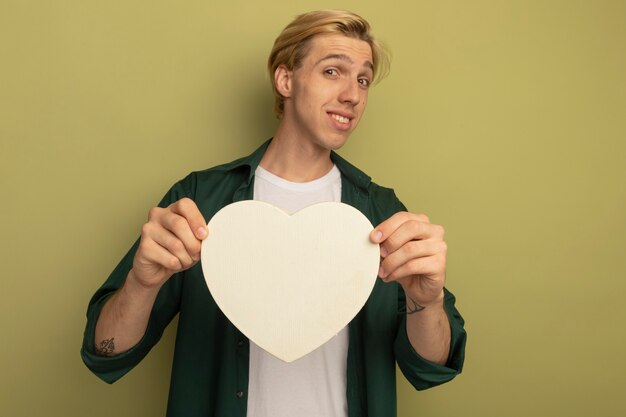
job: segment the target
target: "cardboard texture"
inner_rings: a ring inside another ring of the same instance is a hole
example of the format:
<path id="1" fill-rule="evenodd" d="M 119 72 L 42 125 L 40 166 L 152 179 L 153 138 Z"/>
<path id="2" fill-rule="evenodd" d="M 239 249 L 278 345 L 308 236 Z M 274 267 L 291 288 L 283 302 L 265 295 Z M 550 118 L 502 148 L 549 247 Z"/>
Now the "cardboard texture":
<path id="1" fill-rule="evenodd" d="M 335 335 L 354 318 L 365 303 L 374 286 L 379 266 L 379 246 L 369 241 L 369 234 L 373 228 L 368 219 L 356 209 L 346 204 L 332 202 L 315 204 L 290 216 L 280 209 L 267 203 L 249 200 L 230 204 L 218 212 L 208 223 L 209 237 L 203 241 L 201 259 L 203 272 L 210 292 L 219 307 L 237 328 L 260 347 L 283 361 L 292 362 L 319 347 Z"/>

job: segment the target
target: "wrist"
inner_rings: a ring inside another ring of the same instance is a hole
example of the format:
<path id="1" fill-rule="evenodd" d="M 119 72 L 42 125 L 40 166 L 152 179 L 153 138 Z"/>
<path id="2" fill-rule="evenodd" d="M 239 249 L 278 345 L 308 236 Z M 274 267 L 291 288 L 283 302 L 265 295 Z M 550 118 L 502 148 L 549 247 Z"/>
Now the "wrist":
<path id="1" fill-rule="evenodd" d="M 126 279 L 123 285 L 123 291 L 133 298 L 141 297 L 142 298 L 151 298 L 156 297 L 156 295 L 159 291 L 162 284 L 156 285 L 146 285 L 136 277 L 134 269 L 131 269 L 128 274 Z"/>
<path id="2" fill-rule="evenodd" d="M 443 308 L 444 300 L 444 293 L 443 289 L 433 298 L 427 298 L 426 300 L 422 294 L 414 294 L 411 292 L 404 289 L 406 301 L 407 309 L 420 311 L 426 309 L 431 310 Z"/>

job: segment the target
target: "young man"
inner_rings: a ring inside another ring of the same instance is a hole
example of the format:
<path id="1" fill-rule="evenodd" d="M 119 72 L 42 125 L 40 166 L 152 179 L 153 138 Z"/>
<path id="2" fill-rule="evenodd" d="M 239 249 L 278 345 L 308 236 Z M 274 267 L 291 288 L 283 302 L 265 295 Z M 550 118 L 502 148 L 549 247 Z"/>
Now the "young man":
<path id="1" fill-rule="evenodd" d="M 155 344 L 172 318 L 180 312 L 168 408 L 170 416 L 388 416 L 396 414 L 395 362 L 418 390 L 448 381 L 462 370 L 465 339 L 462 319 L 454 306 L 454 297 L 444 289 L 446 249 L 442 226 L 431 224 L 425 215 L 408 213 L 391 190 L 377 186 L 366 175 L 335 154 L 356 127 L 365 109 L 370 85 L 385 64 L 385 53 L 370 33 L 368 22 L 350 12 L 321 10 L 297 17 L 277 38 L 268 63 L 273 82 L 279 126 L 274 138 L 248 157 L 204 171 L 193 173 L 172 187 L 158 207 L 152 209 L 138 241 L 91 300 L 82 353 L 86 365 L 106 382 L 114 382 L 139 362 Z M 209 293 L 198 263 L 202 239 L 211 238 L 205 224 L 222 207 L 232 202 L 252 198 L 269 202 L 291 213 L 320 201 L 341 201 L 355 206 L 376 225 L 369 238 L 381 247 L 380 277 L 365 307 L 341 333 L 307 356 L 287 365 L 250 342 L 224 317 Z"/>

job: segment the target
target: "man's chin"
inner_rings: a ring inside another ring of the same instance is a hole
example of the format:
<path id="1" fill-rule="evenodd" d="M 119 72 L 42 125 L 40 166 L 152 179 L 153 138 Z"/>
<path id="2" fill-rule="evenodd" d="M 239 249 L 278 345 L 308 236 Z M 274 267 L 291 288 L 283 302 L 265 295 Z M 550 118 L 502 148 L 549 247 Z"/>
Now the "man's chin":
<path id="1" fill-rule="evenodd" d="M 347 135 L 341 137 L 335 138 L 332 139 L 327 142 L 327 148 L 330 150 L 335 151 L 341 148 L 347 143 L 349 136 L 349 134 L 345 134 Z"/>

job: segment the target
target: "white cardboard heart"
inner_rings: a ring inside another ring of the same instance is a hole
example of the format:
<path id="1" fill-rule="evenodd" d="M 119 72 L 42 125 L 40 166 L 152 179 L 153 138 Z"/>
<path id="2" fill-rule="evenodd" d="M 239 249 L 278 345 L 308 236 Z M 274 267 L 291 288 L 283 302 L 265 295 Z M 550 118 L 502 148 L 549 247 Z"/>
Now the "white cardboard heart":
<path id="1" fill-rule="evenodd" d="M 202 268 L 209 290 L 220 309 L 239 330 L 263 349 L 286 362 L 291 362 L 309 353 L 333 337 L 353 319 L 368 299 L 376 280 L 379 264 L 379 247 L 368 239 L 372 226 L 368 219 L 356 209 L 346 204 L 330 202 L 315 204 L 290 216 L 279 208 L 263 202 L 248 200 L 231 204 L 221 209 L 208 223 L 209 235 L 202 243 L 201 260 Z"/>

